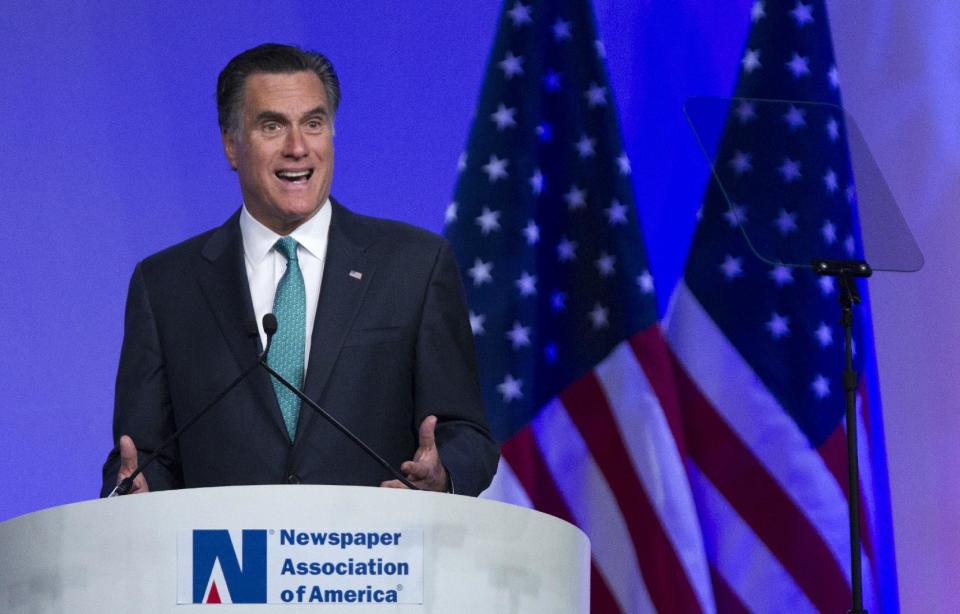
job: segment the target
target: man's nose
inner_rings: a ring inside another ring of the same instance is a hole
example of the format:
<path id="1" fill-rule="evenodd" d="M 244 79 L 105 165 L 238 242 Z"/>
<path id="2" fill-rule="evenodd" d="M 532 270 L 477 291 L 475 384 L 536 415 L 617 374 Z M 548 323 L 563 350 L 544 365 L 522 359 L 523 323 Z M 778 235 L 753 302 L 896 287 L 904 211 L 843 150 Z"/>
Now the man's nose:
<path id="1" fill-rule="evenodd" d="M 300 158 L 307 155 L 307 150 L 306 141 L 303 134 L 297 127 L 293 127 L 288 133 L 284 145 L 284 154 L 289 157 Z"/>

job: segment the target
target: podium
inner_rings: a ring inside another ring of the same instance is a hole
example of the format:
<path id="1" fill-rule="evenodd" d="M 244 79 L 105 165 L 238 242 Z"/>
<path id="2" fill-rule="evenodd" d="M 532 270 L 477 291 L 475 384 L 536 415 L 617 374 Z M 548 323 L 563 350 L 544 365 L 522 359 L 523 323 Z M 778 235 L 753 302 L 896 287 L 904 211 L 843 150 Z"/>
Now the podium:
<path id="1" fill-rule="evenodd" d="M 186 612 L 207 611 L 284 613 L 303 611 L 437 613 L 489 613 L 589 612 L 590 542 L 579 529 L 555 517 L 507 504 L 448 494 L 362 487 L 279 485 L 211 488 L 159 492 L 77 503 L 40 511 L 0 523 L 0 611 L 10 614 L 22 612 Z M 285 582 L 291 587 L 282 591 L 272 588 L 267 603 L 235 603 L 245 594 L 237 578 L 259 582 L 258 566 L 270 569 L 268 583 Z M 359 589 L 352 592 L 323 589 L 338 574 L 335 570 L 375 574 L 339 577 Z M 410 561 L 410 575 L 387 578 L 384 574 L 400 569 L 390 556 Z M 348 602 L 309 603 L 311 589 L 322 599 L 337 598 Z M 233 605 L 207 605 L 232 596 Z"/>

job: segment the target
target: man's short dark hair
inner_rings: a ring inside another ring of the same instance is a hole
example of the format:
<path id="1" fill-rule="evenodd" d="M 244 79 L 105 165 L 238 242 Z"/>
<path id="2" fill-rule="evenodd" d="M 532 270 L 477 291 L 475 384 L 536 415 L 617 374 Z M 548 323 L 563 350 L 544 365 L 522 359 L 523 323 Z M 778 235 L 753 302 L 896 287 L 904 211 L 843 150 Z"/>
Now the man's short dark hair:
<path id="1" fill-rule="evenodd" d="M 231 59 L 221 72 L 218 78 L 216 95 L 219 125 L 222 132 L 235 131 L 239 128 L 239 121 L 246 80 L 253 73 L 281 74 L 308 71 L 315 73 L 323 84 L 331 115 L 335 115 L 340 102 L 340 89 L 339 80 L 333 65 L 328 58 L 319 52 L 309 51 L 289 45 L 266 43 L 245 51 Z"/>

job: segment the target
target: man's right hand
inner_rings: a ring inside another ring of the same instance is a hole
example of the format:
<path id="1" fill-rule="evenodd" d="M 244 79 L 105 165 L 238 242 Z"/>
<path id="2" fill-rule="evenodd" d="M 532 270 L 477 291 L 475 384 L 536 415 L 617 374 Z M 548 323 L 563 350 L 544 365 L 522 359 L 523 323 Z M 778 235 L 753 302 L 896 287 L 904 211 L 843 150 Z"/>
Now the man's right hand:
<path id="1" fill-rule="evenodd" d="M 138 455 L 136 447 L 132 439 L 126 435 L 122 435 L 119 442 L 121 463 L 117 480 L 118 483 L 134 473 L 138 465 Z M 149 492 L 149 487 L 145 477 L 141 472 L 134 480 L 131 488 L 127 494 L 134 494 L 138 493 Z"/>

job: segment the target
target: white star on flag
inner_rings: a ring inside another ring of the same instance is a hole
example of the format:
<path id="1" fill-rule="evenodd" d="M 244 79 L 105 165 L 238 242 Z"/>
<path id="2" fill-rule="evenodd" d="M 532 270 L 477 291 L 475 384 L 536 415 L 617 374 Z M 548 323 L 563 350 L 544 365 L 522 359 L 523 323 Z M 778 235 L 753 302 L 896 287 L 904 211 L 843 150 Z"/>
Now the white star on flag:
<path id="1" fill-rule="evenodd" d="M 523 398 L 523 395 L 521 389 L 522 383 L 522 379 L 515 379 L 509 372 L 505 377 L 502 383 L 498 384 L 496 387 L 502 396 L 505 402 Z"/>
<path id="2" fill-rule="evenodd" d="M 604 43 L 599 39 L 594 41 L 594 44 L 598 57 L 605 59 L 606 57 L 606 51 Z"/>
<path id="3" fill-rule="evenodd" d="M 514 56 L 512 52 L 508 51 L 504 59 L 497 64 L 503 70 L 505 78 L 508 80 L 517 75 L 522 75 L 524 71 L 523 70 L 522 65 L 525 60 L 524 56 Z"/>
<path id="4" fill-rule="evenodd" d="M 844 241 L 844 246 L 847 254 L 852 257 L 855 253 L 856 249 L 855 248 L 855 241 L 853 235 L 848 235 Z"/>
<path id="5" fill-rule="evenodd" d="M 508 174 L 506 168 L 510 161 L 507 158 L 501 159 L 494 155 L 491 155 L 488 163 L 482 167 L 484 171 L 488 176 L 490 182 L 492 183 L 500 179 L 508 177 Z"/>
<path id="6" fill-rule="evenodd" d="M 492 211 L 487 207 L 483 207 L 482 210 L 481 215 L 476 218 L 476 222 L 481 228 L 481 233 L 484 235 L 488 235 L 489 233 L 500 229 L 499 218 L 502 212 L 498 211 Z"/>
<path id="7" fill-rule="evenodd" d="M 516 112 L 516 108 L 507 108 L 504 104 L 500 103 L 496 112 L 491 115 L 491 119 L 496 123 L 498 132 L 506 128 L 515 126 L 516 122 L 514 118 Z"/>
<path id="8" fill-rule="evenodd" d="M 799 128 L 807 126 L 805 118 L 806 110 L 797 108 L 795 105 L 790 105 L 788 112 L 783 117 L 791 129 L 792 130 L 796 130 Z"/>
<path id="9" fill-rule="evenodd" d="M 446 209 L 445 214 L 445 224 L 451 223 L 457 220 L 458 203 L 454 201 L 450 203 Z"/>
<path id="10" fill-rule="evenodd" d="M 790 61 L 785 64 L 796 79 L 807 75 L 810 73 L 809 65 L 809 57 L 801 56 L 797 53 L 794 53 Z"/>
<path id="11" fill-rule="evenodd" d="M 741 100 L 734 112 L 738 118 L 741 124 L 747 123 L 751 120 L 756 118 L 755 104 L 746 100 Z"/>
<path id="12" fill-rule="evenodd" d="M 793 283 L 793 278 L 791 269 L 782 265 L 777 265 L 772 268 L 769 274 L 770 277 L 779 288 L 789 283 Z"/>
<path id="13" fill-rule="evenodd" d="M 770 332 L 774 339 L 777 340 L 789 334 L 789 317 L 782 316 L 775 312 L 772 315 L 770 320 L 766 323 L 766 327 Z"/>
<path id="14" fill-rule="evenodd" d="M 823 399 L 830 395 L 829 380 L 821 374 L 818 374 L 811 384 L 811 388 L 818 399 Z"/>
<path id="15" fill-rule="evenodd" d="M 462 152 L 458 158 L 457 168 L 459 173 L 466 169 L 468 156 L 467 152 Z"/>
<path id="16" fill-rule="evenodd" d="M 505 336 L 511 341 L 512 349 L 516 350 L 530 345 L 530 340 L 529 336 L 530 332 L 530 327 L 522 326 L 519 321 L 515 321 L 511 330 L 506 332 Z"/>
<path id="17" fill-rule="evenodd" d="M 796 217 L 796 212 L 789 212 L 784 209 L 780 209 L 778 216 L 774 223 L 777 227 L 782 235 L 786 235 L 797 230 Z"/>
<path id="18" fill-rule="evenodd" d="M 836 227 L 830 220 L 826 220 L 824 224 L 821 229 L 821 233 L 825 242 L 829 245 L 831 245 L 837 240 L 836 231 Z"/>
<path id="19" fill-rule="evenodd" d="M 735 149 L 733 156 L 728 163 L 738 177 L 739 176 L 746 172 L 750 171 L 753 169 L 751 162 L 752 155 Z"/>
<path id="20" fill-rule="evenodd" d="M 615 199 L 612 202 L 610 207 L 605 209 L 604 211 L 610 225 L 613 226 L 620 224 L 627 224 L 627 207 L 619 202 L 619 200 Z"/>
<path id="21" fill-rule="evenodd" d="M 571 39 L 571 23 L 560 18 L 553 24 L 552 29 L 553 35 L 556 41 L 567 40 Z"/>
<path id="22" fill-rule="evenodd" d="M 597 106 L 605 106 L 607 102 L 606 97 L 606 88 L 602 87 L 595 83 L 591 83 L 589 88 L 584 93 L 584 97 L 587 99 L 589 108 L 593 108 Z"/>
<path id="23" fill-rule="evenodd" d="M 606 278 L 612 276 L 615 272 L 615 257 L 605 252 L 601 252 L 600 257 L 595 262 L 595 264 L 601 277 Z"/>
<path id="24" fill-rule="evenodd" d="M 729 225 L 733 230 L 747 221 L 746 210 L 744 206 L 731 203 L 728 209 L 723 213 Z"/>
<path id="25" fill-rule="evenodd" d="M 493 262 L 483 262 L 480 258 L 476 258 L 473 266 L 468 271 L 468 273 L 472 279 L 475 287 L 492 281 L 491 271 L 493 266 Z"/>
<path id="26" fill-rule="evenodd" d="M 827 133 L 831 141 L 835 142 L 839 136 L 839 125 L 835 118 L 831 118 L 826 126 Z"/>
<path id="27" fill-rule="evenodd" d="M 805 25 L 814 21 L 812 15 L 812 5 L 803 4 L 802 2 L 798 1 L 795 6 L 795 7 L 790 13 L 796 21 L 798 27 L 802 27 Z"/>
<path id="28" fill-rule="evenodd" d="M 596 303 L 593 309 L 588 314 L 594 329 L 597 330 L 608 326 L 609 308 L 603 307 L 600 303 Z"/>
<path id="29" fill-rule="evenodd" d="M 752 5 L 751 12 L 751 20 L 754 24 L 762 18 L 766 16 L 764 8 L 764 3 L 758 0 Z"/>
<path id="30" fill-rule="evenodd" d="M 533 22 L 530 16 L 530 5 L 525 5 L 518 1 L 508 13 L 513 23 L 513 28 L 518 28 L 524 24 Z"/>
<path id="31" fill-rule="evenodd" d="M 576 259 L 575 251 L 577 247 L 577 242 L 571 241 L 565 237 L 562 237 L 560 242 L 557 247 L 557 251 L 560 262 L 565 262 L 572 261 Z"/>
<path id="32" fill-rule="evenodd" d="M 617 159 L 618 168 L 621 175 L 629 175 L 631 172 L 631 168 L 630 161 L 625 152 L 624 151 Z"/>
<path id="33" fill-rule="evenodd" d="M 818 279 L 818 285 L 820 286 L 821 292 L 824 296 L 828 296 L 833 294 L 835 288 L 834 283 L 834 278 L 827 276 L 823 276 Z"/>
<path id="34" fill-rule="evenodd" d="M 482 314 L 476 314 L 472 311 L 469 312 L 469 317 L 471 329 L 474 336 L 482 335 L 485 331 L 484 326 L 486 316 Z"/>
<path id="35" fill-rule="evenodd" d="M 828 72 L 828 79 L 833 89 L 838 89 L 840 84 L 839 79 L 839 74 L 836 65 L 833 65 Z"/>
<path id="36" fill-rule="evenodd" d="M 643 294 L 649 294 L 653 293 L 655 289 L 653 277 L 649 270 L 645 270 L 635 279 L 638 286 Z"/>
<path id="37" fill-rule="evenodd" d="M 742 275 L 742 259 L 738 257 L 734 257 L 728 254 L 725 257 L 723 262 L 719 267 L 728 281 L 733 279 Z"/>
<path id="38" fill-rule="evenodd" d="M 832 335 L 832 330 L 825 322 L 821 322 L 815 333 L 815 335 L 821 347 L 825 348 L 833 343 Z"/>
<path id="39" fill-rule="evenodd" d="M 585 189 L 578 188 L 574 183 L 568 192 L 563 197 L 568 206 L 569 211 L 583 208 L 586 206 L 586 202 L 585 198 L 587 193 Z"/>
<path id="40" fill-rule="evenodd" d="M 594 146 L 595 147 L 596 140 L 588 137 L 586 134 L 583 134 L 580 139 L 575 145 L 580 159 L 595 156 Z"/>
<path id="41" fill-rule="evenodd" d="M 744 71 L 748 74 L 752 73 L 755 69 L 762 67 L 760 60 L 760 50 L 747 49 L 741 61 Z"/>
<path id="42" fill-rule="evenodd" d="M 521 296 L 525 297 L 535 295 L 536 293 L 536 287 L 537 277 L 530 275 L 527 271 L 523 271 L 520 278 L 515 281 L 515 285 L 519 289 Z"/>
<path id="43" fill-rule="evenodd" d="M 529 180 L 533 193 L 537 195 L 541 194 L 542 190 L 543 190 L 544 178 L 539 168 L 536 168 L 533 175 L 532 175 Z"/>
<path id="44" fill-rule="evenodd" d="M 825 174 L 823 179 L 825 186 L 827 190 L 830 194 L 834 194 L 838 188 L 838 181 L 837 176 L 835 172 L 832 168 L 828 168 Z"/>
<path id="45" fill-rule="evenodd" d="M 801 164 L 799 161 L 795 161 L 785 157 L 783 164 L 778 169 L 784 180 L 788 184 L 801 178 L 800 168 Z"/>
<path id="46" fill-rule="evenodd" d="M 533 219 L 530 219 L 522 231 L 529 246 L 535 245 L 539 240 L 539 228 Z"/>

